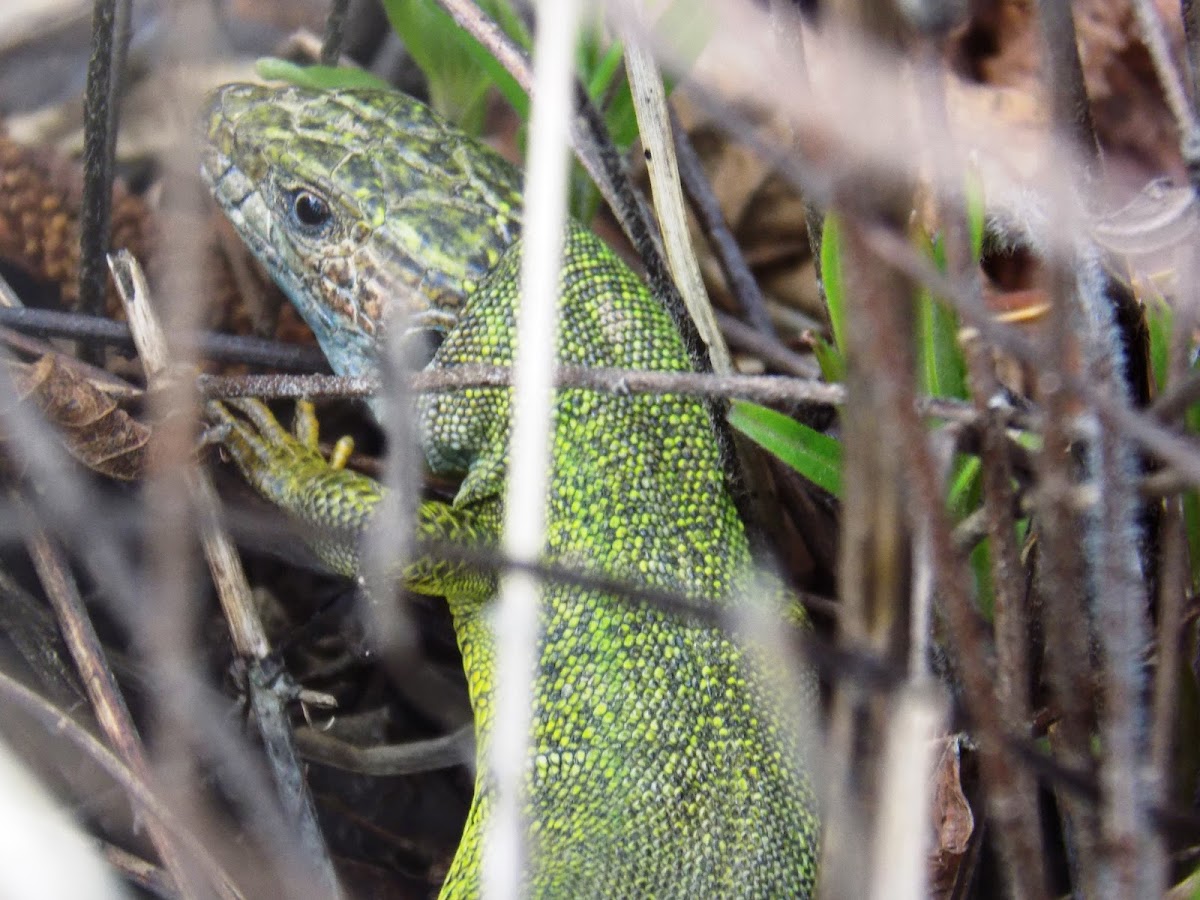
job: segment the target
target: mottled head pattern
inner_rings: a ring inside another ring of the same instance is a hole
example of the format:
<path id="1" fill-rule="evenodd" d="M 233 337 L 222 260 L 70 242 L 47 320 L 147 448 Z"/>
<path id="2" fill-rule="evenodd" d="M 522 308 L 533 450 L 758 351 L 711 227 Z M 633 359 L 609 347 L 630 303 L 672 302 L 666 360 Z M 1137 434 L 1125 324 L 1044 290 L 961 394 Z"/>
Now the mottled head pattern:
<path id="1" fill-rule="evenodd" d="M 407 316 L 406 328 L 448 329 L 470 293 L 520 233 L 520 172 L 497 154 L 443 122 L 424 106 L 405 95 L 365 89 L 327 93 L 298 87 L 275 88 L 234 83 L 217 90 L 209 100 L 203 174 L 230 221 L 311 326 L 336 372 L 361 375 L 374 357 L 382 325 L 393 316 Z"/>

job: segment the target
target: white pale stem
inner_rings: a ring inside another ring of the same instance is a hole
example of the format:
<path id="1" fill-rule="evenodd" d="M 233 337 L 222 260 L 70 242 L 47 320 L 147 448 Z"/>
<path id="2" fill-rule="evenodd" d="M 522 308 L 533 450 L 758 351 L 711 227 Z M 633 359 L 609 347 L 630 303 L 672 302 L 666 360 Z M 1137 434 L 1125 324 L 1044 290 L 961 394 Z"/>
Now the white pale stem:
<path id="1" fill-rule="evenodd" d="M 887 748 L 881 782 L 880 801 L 875 827 L 870 895 L 871 900 L 919 900 L 929 896 L 927 880 L 927 861 L 933 829 L 929 788 L 937 736 L 944 728 L 944 702 L 930 687 L 915 681 L 897 696 L 888 727 Z"/>
<path id="2" fill-rule="evenodd" d="M 539 10 L 526 178 L 521 289 L 514 362 L 513 420 L 502 548 L 506 557 L 519 562 L 538 562 L 545 542 L 546 497 L 549 482 L 555 353 L 558 321 L 558 285 L 566 218 L 568 158 L 567 129 L 572 113 L 572 70 L 581 3 L 577 0 L 542 0 Z M 508 572 L 501 579 L 496 618 L 497 659 L 494 727 L 489 762 L 496 793 L 490 832 L 485 843 L 482 887 L 488 900 L 513 900 L 520 895 L 525 856 L 523 811 L 538 627 L 539 583 L 526 573 Z"/>

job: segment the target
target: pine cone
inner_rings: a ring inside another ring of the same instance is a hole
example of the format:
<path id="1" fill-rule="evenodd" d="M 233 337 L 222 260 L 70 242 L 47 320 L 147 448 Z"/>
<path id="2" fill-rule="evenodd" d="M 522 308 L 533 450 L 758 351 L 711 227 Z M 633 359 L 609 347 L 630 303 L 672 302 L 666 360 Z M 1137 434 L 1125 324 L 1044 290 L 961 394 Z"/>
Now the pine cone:
<path id="1" fill-rule="evenodd" d="M 25 147 L 0 132 L 0 261 L 21 270 L 40 283 L 57 286 L 63 308 L 75 309 L 78 303 L 79 239 L 82 181 L 80 166 L 47 150 Z M 110 247 L 130 250 L 147 271 L 152 285 L 160 281 L 164 267 L 172 265 L 169 256 L 163 252 L 160 219 L 141 197 L 130 193 L 119 180 L 114 184 Z M 241 334 L 252 330 L 228 261 L 207 221 L 192 222 L 189 228 L 209 231 L 203 266 L 213 280 L 209 288 L 213 305 L 205 316 L 205 326 Z M 107 314 L 119 320 L 125 317 L 114 287 L 109 283 L 107 294 Z M 265 291 L 275 290 L 265 279 L 260 287 Z"/>
<path id="2" fill-rule="evenodd" d="M 34 279 L 58 286 L 64 307 L 74 308 L 78 300 L 80 180 L 78 170 L 48 153 L 25 147 L 0 134 L 0 259 L 25 271 Z M 151 214 L 142 200 L 119 187 L 114 188 L 113 213 L 113 246 L 127 248 L 142 259 L 148 251 L 146 236 L 152 232 Z M 110 287 L 110 309 L 117 300 Z"/>

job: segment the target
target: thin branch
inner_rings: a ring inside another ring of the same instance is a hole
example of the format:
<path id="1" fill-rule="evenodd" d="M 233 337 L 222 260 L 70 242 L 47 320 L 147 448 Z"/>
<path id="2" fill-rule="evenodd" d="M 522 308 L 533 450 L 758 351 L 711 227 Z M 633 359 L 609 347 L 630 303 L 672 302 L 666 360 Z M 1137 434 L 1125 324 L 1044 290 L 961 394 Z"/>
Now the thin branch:
<path id="1" fill-rule="evenodd" d="M 1017 764 L 1000 738 L 1003 733 L 1018 734 L 1029 720 L 1028 688 L 1030 681 L 1027 647 L 1029 628 L 1024 609 L 1025 592 L 1012 512 L 1019 507 L 1013 490 L 1013 467 L 1005 427 L 1004 405 L 994 402 L 1002 395 L 990 353 L 976 339 L 964 347 L 976 410 L 981 420 L 981 476 L 994 591 L 994 640 L 996 647 L 994 668 L 956 643 L 969 627 L 969 617 L 962 609 L 947 613 L 955 638 L 954 650 L 960 670 L 966 665 L 980 674 L 970 676 L 972 690 L 966 693 L 968 709 L 978 715 L 978 704 L 996 705 L 979 724 L 985 742 L 980 748 L 981 769 L 987 790 L 987 808 L 996 828 L 1008 895 L 1016 900 L 1032 900 L 1046 896 L 1046 871 L 1034 779 Z M 938 210 L 947 262 L 967 306 L 983 312 L 982 279 L 978 264 L 972 256 L 964 196 L 958 191 L 940 195 Z M 951 134 L 942 71 L 936 62 L 944 43 L 935 33 L 923 45 L 924 66 L 918 82 L 923 109 L 936 129 Z M 960 591 L 968 585 L 957 572 L 950 582 Z M 932 10 L 931 24 L 941 24 L 936 14 L 945 10 Z M 982 684 L 989 676 L 995 680 L 994 688 Z M 952 602 L 960 605 L 964 599 L 954 594 Z"/>
<path id="2" fill-rule="evenodd" d="M 842 257 L 847 302 L 845 340 L 847 402 L 841 413 L 844 454 L 841 528 L 837 566 L 839 598 L 844 607 L 838 622 L 837 642 L 850 649 L 875 653 L 883 659 L 911 662 L 914 609 L 912 534 L 920 541 L 926 531 L 908 515 L 909 477 L 902 451 L 907 436 L 898 431 L 905 404 L 915 401 L 910 335 L 912 330 L 911 282 L 886 266 L 875 265 L 858 223 L 859 218 L 902 228 L 912 202 L 911 185 L 891 172 L 864 169 L 838 186 L 832 204 L 846 220 Z M 839 837 L 821 847 L 821 893 L 822 897 L 868 896 L 880 881 L 887 835 L 875 814 L 881 804 L 881 773 L 889 771 L 883 754 L 892 714 L 887 704 L 863 697 L 855 685 L 834 684 L 829 721 L 824 803 L 829 812 L 825 828 Z M 859 38 L 883 49 L 895 48 L 889 22 L 897 12 L 894 6 L 861 0 L 839 0 L 829 6 L 829 36 L 839 49 Z M 846 78 L 834 87 L 833 102 L 868 114 L 879 101 L 867 78 Z M 917 880 L 894 886 L 899 896 L 917 896 L 922 890 L 922 868 L 896 859 L 894 867 Z M 924 809 L 910 809 L 909 828 L 928 828 Z M 905 666 L 906 686 L 915 687 L 920 674 Z M 892 137 L 905 144 L 916 136 L 909 127 Z"/>
<path id="3" fill-rule="evenodd" d="M 994 805 L 1012 798 L 1005 792 L 1017 789 L 1019 769 L 1007 751 L 1005 740 L 1009 732 L 995 695 L 993 657 L 972 598 L 971 581 L 963 559 L 957 553 L 943 503 L 941 487 L 923 427 L 912 412 L 911 398 L 894 387 L 898 393 L 894 411 L 896 433 L 894 439 L 904 459 L 904 469 L 912 485 L 908 495 L 913 526 L 926 528 L 941 605 L 940 610 L 951 634 L 950 644 L 957 662 L 956 669 L 962 688 L 964 705 L 979 734 L 982 773 Z M 1028 844 L 1034 823 L 1024 821 L 1007 832 L 1013 839 L 1011 852 Z M 1039 872 L 1029 872 L 1018 888 L 1024 896 L 1042 896 L 1038 888 Z M 882 338 L 879 365 L 885 374 L 898 368 Z M 900 340 L 891 332 L 882 332 L 877 318 L 874 333 L 891 335 L 891 342 Z M 883 301 L 877 301 L 869 311 L 878 317 Z M 1001 816 L 1000 821 L 1009 826 L 1009 816 Z"/>
<path id="4" fill-rule="evenodd" d="M 1084 588 L 1087 571 L 1081 547 L 1085 524 L 1071 501 L 1071 440 L 1066 424 L 1076 418 L 1075 399 L 1066 384 L 1081 315 L 1073 259 L 1056 258 L 1047 265 L 1051 306 L 1047 332 L 1042 344 L 1037 396 L 1047 414 L 1039 460 L 1038 504 L 1039 538 L 1044 551 L 1039 555 L 1038 588 L 1043 605 L 1042 623 L 1049 651 L 1046 658 L 1047 677 L 1062 717 L 1053 745 L 1069 767 L 1089 770 L 1093 764 L 1090 740 L 1094 709 L 1094 695 L 1087 633 L 1077 623 L 1085 621 Z M 1087 160 L 1082 180 L 1099 174 L 1099 153 L 1078 54 L 1071 4 L 1065 0 L 1041 0 L 1036 6 L 1044 51 L 1042 82 L 1051 99 L 1052 129 Z M 1104 855 L 1098 845 L 1099 819 L 1095 810 L 1064 798 L 1061 806 L 1064 828 L 1076 857 L 1077 890 L 1086 896 L 1098 896 L 1100 867 Z M 1069 230 L 1070 214 L 1076 210 L 1076 197 L 1064 186 L 1053 199 L 1051 230 Z M 1066 166 L 1062 176 L 1068 185 L 1080 185 L 1081 176 Z"/>
<path id="5" fill-rule="evenodd" d="M 142 743 L 116 680 L 108 665 L 99 639 L 60 549 L 43 531 L 31 525 L 27 546 L 91 703 L 100 727 L 132 771 L 144 782 L 150 779 L 150 767 Z M 184 898 L 197 896 L 196 886 L 191 883 L 186 864 L 172 836 L 157 822 L 152 819 L 148 826 L 150 839 L 174 882 L 175 887 Z M 29 522 L 34 522 L 31 510 L 20 504 Z"/>
<path id="6" fill-rule="evenodd" d="M 710 373 L 676 372 L 560 366 L 554 384 L 560 388 L 583 388 L 620 394 L 666 394 L 727 399 L 744 399 L 771 405 L 819 404 L 840 406 L 846 402 L 846 390 L 841 384 L 782 376 L 716 375 Z M 216 376 L 202 375 L 197 378 L 198 389 L 205 399 L 252 397 L 275 399 L 367 398 L 380 390 L 379 379 L 368 376 Z M 449 369 L 416 373 L 409 377 L 409 389 L 415 392 L 445 392 L 474 387 L 511 387 L 513 371 L 507 367 L 472 363 Z M 950 398 L 920 397 L 915 407 L 921 415 L 969 425 L 979 423 L 978 413 L 966 402 Z M 1037 421 L 1014 412 L 1005 422 L 1012 427 L 1032 427 Z"/>
<path id="7" fill-rule="evenodd" d="M 820 376 L 820 368 L 814 356 L 797 353 L 772 334 L 743 323 L 734 317 L 718 311 L 717 318 L 726 337 L 731 346 L 754 354 L 767 366 L 797 377 L 811 379 Z M 813 320 L 808 324 L 813 332 L 822 330 L 821 324 Z"/>
<path id="8" fill-rule="evenodd" d="M 163 900 L 175 900 L 178 896 L 168 875 L 164 870 L 137 856 L 115 845 L 101 841 L 98 848 L 109 864 L 127 880 L 148 893 Z"/>
<path id="9" fill-rule="evenodd" d="M 471 0 L 437 0 L 438 4 L 453 18 L 457 25 L 473 37 L 514 79 L 522 90 L 532 99 L 534 88 L 533 72 L 528 58 L 521 48 L 507 36 L 499 24 L 489 17 Z M 592 170 L 584 163 L 590 174 Z"/>
<path id="10" fill-rule="evenodd" d="M 1188 64 L 1188 81 L 1190 90 L 1193 115 L 1200 119 L 1200 4 L 1195 0 L 1182 0 L 1182 15 Z"/>
<path id="11" fill-rule="evenodd" d="M 1200 401 L 1200 372 L 1193 372 L 1185 368 L 1178 379 L 1172 379 L 1150 406 L 1148 411 L 1164 424 L 1173 424 L 1184 415 L 1191 406 Z"/>
<path id="12" fill-rule="evenodd" d="M 622 33 L 625 43 L 625 63 L 648 171 L 653 189 L 653 197 L 673 278 L 679 288 L 688 311 L 708 349 L 709 360 L 716 374 L 729 374 L 732 370 L 732 361 L 717 324 L 691 241 L 683 198 L 669 112 L 661 76 L 647 42 L 642 35 L 645 23 L 622 20 Z"/>
<path id="13" fill-rule="evenodd" d="M 315 346 L 296 345 L 250 337 L 208 332 L 198 334 L 195 346 L 186 347 L 213 361 L 237 363 L 299 372 L 328 369 L 325 358 Z M 133 350 L 134 343 L 127 324 L 99 316 L 24 307 L 0 307 L 0 325 L 28 334 L 95 342 Z"/>
<path id="14" fill-rule="evenodd" d="M 1166 500 L 1162 524 L 1163 546 L 1158 572 L 1158 613 L 1157 650 L 1150 733 L 1150 754 L 1152 770 L 1151 801 L 1158 806 L 1168 803 L 1172 794 L 1172 759 L 1175 746 L 1176 722 L 1180 713 L 1178 700 L 1183 662 L 1182 654 L 1183 610 L 1189 580 L 1187 568 L 1187 538 L 1180 497 L 1173 497 Z M 1160 859 L 1154 861 L 1161 865 L 1164 861 Z"/>
<path id="15" fill-rule="evenodd" d="M 121 106 L 120 102 L 126 65 L 132 38 L 132 0 L 118 0 L 113 27 L 112 69 L 108 109 L 107 147 L 105 152 L 110 168 L 115 166 L 116 141 L 119 127 Z M 112 192 L 111 182 L 107 189 Z"/>
<path id="16" fill-rule="evenodd" d="M 94 0 L 91 47 L 93 51 L 89 61 L 84 116 L 84 176 L 81 206 L 81 235 L 79 281 L 80 308 L 86 313 L 101 315 L 105 307 L 107 272 L 104 258 L 108 248 L 111 214 L 111 195 L 113 179 L 112 142 L 109 135 L 114 122 L 110 110 L 114 98 L 113 83 L 114 39 L 116 0 Z"/>
<path id="17" fill-rule="evenodd" d="M 1178 704 L 1180 673 L 1183 668 L 1183 648 L 1184 608 L 1191 583 L 1187 529 L 1182 496 L 1170 496 L 1162 506 L 1160 529 L 1162 547 L 1157 576 L 1158 604 L 1157 656 L 1151 709 L 1149 748 L 1151 764 L 1149 790 L 1151 803 L 1166 803 L 1172 795 L 1176 725 L 1180 712 Z M 1173 317 L 1169 354 L 1168 385 L 1173 389 L 1184 383 L 1191 367 L 1196 312 L 1191 304 L 1182 304 Z M 1157 856 L 1148 862 L 1159 872 L 1168 871 L 1164 842 L 1156 841 L 1150 849 Z M 1184 259 L 1185 284 L 1194 284 L 1198 268 L 1195 247 Z M 1169 469 L 1161 473 L 1170 477 Z"/>
<path id="18" fill-rule="evenodd" d="M 776 333 L 768 312 L 765 298 L 725 219 L 711 185 L 690 138 L 672 111 L 671 120 L 680 177 L 692 209 L 706 238 L 714 252 L 732 292 L 747 319 L 754 328 L 766 335 L 774 337 Z"/>
<path id="19" fill-rule="evenodd" d="M 304 862 L 322 894 L 337 898 L 341 893 L 294 744 L 283 697 L 264 668 L 272 652 L 233 543 L 219 524 L 217 497 L 209 478 L 192 465 L 183 471 L 192 502 L 200 518 L 200 534 L 215 586 L 237 653 L 250 664 L 249 694 L 277 790 L 302 847 Z M 111 265 L 149 383 L 162 380 L 167 370 L 168 353 L 165 338 L 152 312 L 146 280 L 132 254 L 122 251 L 112 256 Z"/>
<path id="20" fill-rule="evenodd" d="M 1036 7 L 1044 51 L 1042 81 L 1051 99 L 1051 120 L 1058 131 L 1084 159 L 1086 177 L 1098 176 L 1100 154 L 1078 51 L 1076 30 L 1070 0 L 1038 0 Z"/>
<path id="21" fill-rule="evenodd" d="M 1152 793 L 1146 760 L 1148 719 L 1143 703 L 1148 687 L 1143 655 L 1151 640 L 1147 593 L 1140 553 L 1143 537 L 1136 486 L 1140 464 L 1129 439 L 1118 429 L 1101 428 L 1090 446 L 1092 486 L 1099 498 L 1090 514 L 1089 567 L 1093 580 L 1093 595 L 1089 598 L 1103 660 L 1101 671 L 1103 698 L 1100 713 L 1103 865 L 1110 868 L 1118 895 L 1131 899 L 1162 895 L 1167 850 L 1157 833 L 1147 827 Z M 1099 259 L 1082 258 L 1077 276 L 1080 301 L 1090 308 L 1080 338 L 1085 358 L 1084 374 L 1115 398 L 1128 398 L 1120 367 L 1124 357 Z M 1102 870 L 1103 883 L 1110 881 Z"/>
<path id="22" fill-rule="evenodd" d="M 180 822 L 169 806 L 142 777 L 132 771 L 112 752 L 73 720 L 66 712 L 55 707 L 4 673 L 0 671 L 0 696 L 5 702 L 22 710 L 33 718 L 55 737 L 64 737 L 77 747 L 119 784 L 138 808 L 171 832 L 184 844 L 190 857 L 203 868 L 212 886 L 223 897 L 237 900 L 243 896 L 231 878 L 202 842 Z"/>
<path id="23" fill-rule="evenodd" d="M 332 0 L 326 19 L 320 54 L 320 64 L 326 66 L 337 66 L 341 54 L 344 41 L 345 27 L 350 5 L 350 0 Z"/>
<path id="24" fill-rule="evenodd" d="M 475 752 L 474 727 L 471 722 L 452 733 L 434 738 L 410 741 L 406 743 L 370 746 L 358 746 L 310 727 L 297 728 L 295 734 L 297 746 L 301 754 L 310 761 L 357 774 L 378 777 L 419 774 L 469 764 L 473 761 Z"/>

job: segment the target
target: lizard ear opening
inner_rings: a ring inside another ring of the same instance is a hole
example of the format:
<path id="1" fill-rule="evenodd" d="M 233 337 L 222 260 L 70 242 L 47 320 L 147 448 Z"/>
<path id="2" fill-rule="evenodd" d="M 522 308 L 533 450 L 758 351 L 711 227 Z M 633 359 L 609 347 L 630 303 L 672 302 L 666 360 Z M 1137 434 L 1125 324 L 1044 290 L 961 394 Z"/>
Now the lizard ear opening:
<path id="1" fill-rule="evenodd" d="M 445 332 L 441 329 L 424 327 L 407 330 L 401 341 L 401 357 L 404 367 L 412 371 L 418 371 L 426 368 L 432 361 L 445 338 Z"/>

